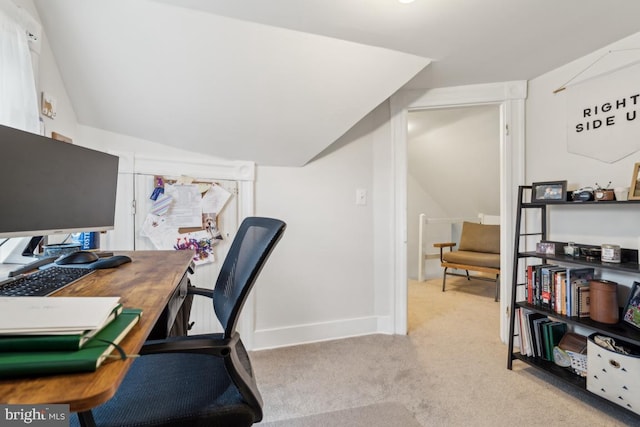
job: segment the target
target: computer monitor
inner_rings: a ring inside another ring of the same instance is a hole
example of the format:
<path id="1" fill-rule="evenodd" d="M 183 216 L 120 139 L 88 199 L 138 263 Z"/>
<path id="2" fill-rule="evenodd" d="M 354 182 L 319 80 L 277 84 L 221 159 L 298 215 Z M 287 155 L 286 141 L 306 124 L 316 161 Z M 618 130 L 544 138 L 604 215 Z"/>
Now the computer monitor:
<path id="1" fill-rule="evenodd" d="M 81 232 L 110 230 L 114 228 L 118 166 L 118 157 L 106 153 L 0 125 L 0 180 L 2 199 L 0 210 L 0 237 L 43 236 Z"/>

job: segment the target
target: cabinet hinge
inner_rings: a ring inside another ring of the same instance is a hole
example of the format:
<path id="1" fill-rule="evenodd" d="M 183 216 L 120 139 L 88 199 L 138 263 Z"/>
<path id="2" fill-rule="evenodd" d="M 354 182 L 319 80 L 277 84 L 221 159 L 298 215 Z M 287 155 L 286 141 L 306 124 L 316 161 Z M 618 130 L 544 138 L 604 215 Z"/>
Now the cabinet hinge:
<path id="1" fill-rule="evenodd" d="M 136 216 L 136 208 L 137 206 L 136 201 L 134 198 L 131 203 L 131 211 L 132 215 Z"/>

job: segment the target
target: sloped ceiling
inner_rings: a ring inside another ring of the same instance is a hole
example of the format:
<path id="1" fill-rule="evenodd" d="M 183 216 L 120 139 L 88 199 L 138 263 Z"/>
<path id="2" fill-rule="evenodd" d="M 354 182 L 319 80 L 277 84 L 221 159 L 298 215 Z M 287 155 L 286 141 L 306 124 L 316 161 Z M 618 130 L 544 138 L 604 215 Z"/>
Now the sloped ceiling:
<path id="1" fill-rule="evenodd" d="M 150 1 L 49 0 L 36 3 L 79 122 L 86 125 L 233 160 L 251 160 L 270 165 L 302 165 L 333 142 L 429 63 L 428 59 L 392 50 L 249 22 Z"/>
<path id="2" fill-rule="evenodd" d="M 233 160 L 252 160 L 265 165 L 303 165 L 342 136 L 353 125 L 400 88 L 430 88 L 502 81 L 531 79 L 639 30 L 640 2 L 625 0 L 418 0 L 408 5 L 388 0 L 34 0 L 80 124 Z"/>

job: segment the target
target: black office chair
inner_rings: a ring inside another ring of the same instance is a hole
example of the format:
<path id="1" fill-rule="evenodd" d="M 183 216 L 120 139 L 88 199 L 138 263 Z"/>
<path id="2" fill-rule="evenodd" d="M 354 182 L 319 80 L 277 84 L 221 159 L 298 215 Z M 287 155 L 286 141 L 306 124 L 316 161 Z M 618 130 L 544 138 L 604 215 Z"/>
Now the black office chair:
<path id="1" fill-rule="evenodd" d="M 114 397 L 91 411 L 72 416 L 71 425 L 124 427 L 129 426 L 249 426 L 262 420 L 262 399 L 257 387 L 248 355 L 235 328 L 243 305 L 264 264 L 285 230 L 285 222 L 270 218 L 250 217 L 243 221 L 225 259 L 213 290 L 194 288 L 196 294 L 212 297 L 216 316 L 224 329 L 223 333 L 179 337 L 147 342 L 140 353 L 144 355 L 135 360 Z"/>

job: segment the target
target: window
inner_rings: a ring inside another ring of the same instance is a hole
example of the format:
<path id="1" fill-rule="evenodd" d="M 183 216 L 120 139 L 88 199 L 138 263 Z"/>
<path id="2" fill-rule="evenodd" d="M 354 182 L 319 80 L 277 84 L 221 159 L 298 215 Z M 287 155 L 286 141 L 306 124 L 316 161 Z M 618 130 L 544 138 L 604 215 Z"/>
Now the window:
<path id="1" fill-rule="evenodd" d="M 4 0 L 0 0 L 0 123 L 16 128 L 35 133 L 40 133 L 40 129 L 37 94 L 31 56 L 26 29 L 19 21 L 24 12 L 10 2 Z"/>

